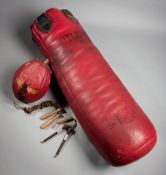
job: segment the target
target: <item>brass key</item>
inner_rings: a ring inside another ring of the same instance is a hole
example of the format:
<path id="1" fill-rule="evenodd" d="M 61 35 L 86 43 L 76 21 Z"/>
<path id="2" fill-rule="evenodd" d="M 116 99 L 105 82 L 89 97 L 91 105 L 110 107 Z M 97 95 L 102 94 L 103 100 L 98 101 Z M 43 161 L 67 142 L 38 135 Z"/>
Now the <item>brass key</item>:
<path id="1" fill-rule="evenodd" d="M 40 117 L 40 120 L 44 120 L 48 118 L 62 110 L 63 109 L 60 108 L 56 109 Z"/>

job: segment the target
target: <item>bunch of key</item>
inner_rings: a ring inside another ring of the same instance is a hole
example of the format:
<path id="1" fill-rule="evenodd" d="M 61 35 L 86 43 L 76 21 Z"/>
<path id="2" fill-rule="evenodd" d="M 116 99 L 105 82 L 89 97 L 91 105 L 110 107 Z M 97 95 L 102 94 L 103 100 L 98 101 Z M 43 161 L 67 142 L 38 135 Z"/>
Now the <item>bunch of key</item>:
<path id="1" fill-rule="evenodd" d="M 39 127 L 42 129 L 44 129 L 49 127 L 56 128 L 56 131 L 39 143 L 44 143 L 51 139 L 57 135 L 62 132 L 65 132 L 65 134 L 61 143 L 57 151 L 54 156 L 54 158 L 58 156 L 66 142 L 71 138 L 71 136 L 75 134 L 75 129 L 77 125 L 77 121 L 73 117 L 69 117 L 65 109 L 61 107 L 60 106 L 57 102 L 54 102 L 50 100 L 49 101 L 45 101 L 37 105 L 35 105 L 31 107 L 23 107 L 14 102 L 13 102 L 15 107 L 18 109 L 22 109 L 25 112 L 29 114 L 36 110 L 45 108 L 46 107 L 52 106 L 55 108 L 52 111 L 45 114 L 40 117 L 40 120 L 47 120 Z"/>
<path id="2" fill-rule="evenodd" d="M 74 123 L 72 125 L 68 124 L 64 124 L 63 127 L 52 134 L 42 141 L 39 143 L 44 143 L 48 141 L 48 140 L 52 138 L 58 134 L 64 131 L 66 132 L 65 136 L 64 136 L 62 141 L 55 155 L 54 154 L 54 158 L 58 156 L 62 149 L 65 144 L 74 133 L 75 135 L 75 129 L 77 125 L 77 123 L 75 119 L 74 118 Z"/>

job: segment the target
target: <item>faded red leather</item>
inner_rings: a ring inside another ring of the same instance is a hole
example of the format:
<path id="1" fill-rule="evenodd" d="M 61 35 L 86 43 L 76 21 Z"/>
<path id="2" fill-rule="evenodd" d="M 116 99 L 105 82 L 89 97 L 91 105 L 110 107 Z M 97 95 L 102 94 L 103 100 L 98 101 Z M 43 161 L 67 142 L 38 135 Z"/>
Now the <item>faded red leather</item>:
<path id="1" fill-rule="evenodd" d="M 134 100 L 100 53 L 90 40 L 84 31 L 81 25 L 66 17 L 62 11 L 55 9 L 50 9 L 45 12 L 45 15 L 51 20 L 51 31 L 48 33 L 41 32 L 35 22 L 31 26 L 32 36 L 44 55 L 50 60 L 51 67 L 66 98 L 73 111 L 83 128 L 91 142 L 107 161 L 114 165 L 123 165 L 135 161 L 150 151 L 156 142 L 156 132 L 152 124 L 146 115 Z"/>

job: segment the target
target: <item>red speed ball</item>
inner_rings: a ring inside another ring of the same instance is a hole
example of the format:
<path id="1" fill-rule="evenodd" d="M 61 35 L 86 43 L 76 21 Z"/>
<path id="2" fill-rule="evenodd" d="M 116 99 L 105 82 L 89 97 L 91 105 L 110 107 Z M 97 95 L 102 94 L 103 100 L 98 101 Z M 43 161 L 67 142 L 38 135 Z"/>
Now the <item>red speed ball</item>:
<path id="1" fill-rule="evenodd" d="M 13 91 L 17 99 L 25 103 L 28 103 L 33 102 L 39 99 L 44 96 L 44 95 L 47 91 L 50 83 L 51 76 L 51 72 L 47 64 L 48 63 L 46 59 L 46 61 L 34 60 L 32 60 L 22 65 L 15 73 L 13 79 L 12 85 Z"/>

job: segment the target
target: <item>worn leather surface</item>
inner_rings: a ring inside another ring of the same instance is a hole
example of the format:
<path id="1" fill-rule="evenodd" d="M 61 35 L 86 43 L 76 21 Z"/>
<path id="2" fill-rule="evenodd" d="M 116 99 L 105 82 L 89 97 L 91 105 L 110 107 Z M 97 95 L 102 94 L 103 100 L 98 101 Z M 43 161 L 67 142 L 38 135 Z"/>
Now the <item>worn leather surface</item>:
<path id="1" fill-rule="evenodd" d="M 63 12 L 57 9 L 50 9 L 45 12 L 45 15 L 51 20 L 51 29 L 48 33 L 44 32 L 41 32 L 35 21 L 31 26 L 32 36 L 44 55 L 50 60 L 51 67 L 66 98 L 73 111 L 86 133 L 90 141 L 109 163 L 116 165 L 123 165 L 135 161 L 150 151 L 156 142 L 156 132 L 153 125 L 145 114 L 134 100 L 100 53 L 84 31 L 81 25 L 65 15 Z"/>
<path id="2" fill-rule="evenodd" d="M 44 96 L 48 90 L 50 83 L 51 77 L 51 73 L 49 67 L 41 61 L 37 60 L 38 59 L 34 59 L 32 60 L 27 62 L 20 67 L 15 73 L 13 77 L 12 86 L 13 91 L 16 97 L 16 98 L 25 103 L 29 103 L 38 100 Z"/>

